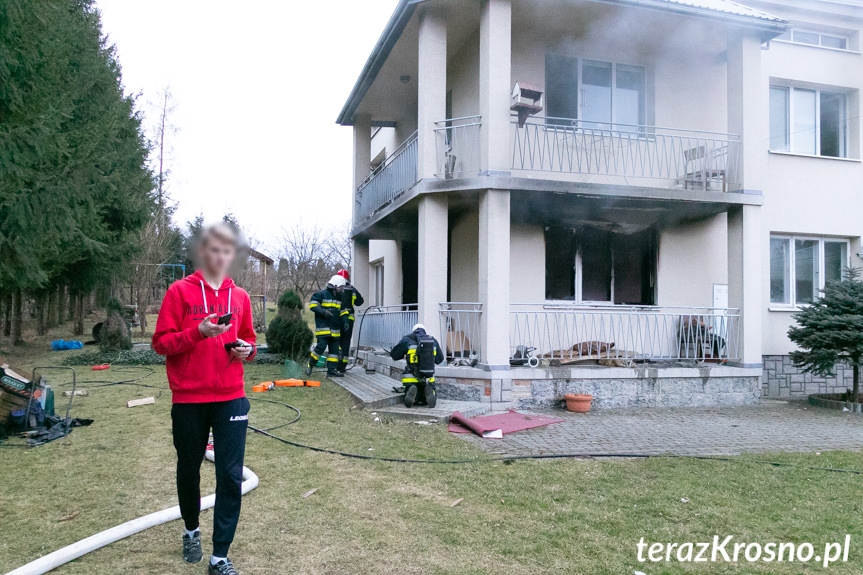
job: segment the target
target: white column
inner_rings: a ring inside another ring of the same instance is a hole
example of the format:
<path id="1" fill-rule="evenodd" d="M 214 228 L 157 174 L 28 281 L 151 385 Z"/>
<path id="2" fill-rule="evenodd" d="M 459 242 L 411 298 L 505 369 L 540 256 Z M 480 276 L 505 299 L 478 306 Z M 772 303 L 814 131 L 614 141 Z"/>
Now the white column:
<path id="1" fill-rule="evenodd" d="M 448 244 L 448 197 L 444 194 L 427 194 L 420 197 L 418 216 L 418 295 L 419 321 L 425 325 L 429 333 L 435 336 L 444 345 L 439 323 L 439 304 L 446 301 L 448 281 L 447 270 Z"/>
<path id="2" fill-rule="evenodd" d="M 370 285 L 369 244 L 369 240 L 366 238 L 355 237 L 352 241 L 352 262 L 351 277 L 352 283 L 362 295 L 366 301 L 366 306 L 371 302 Z"/>
<path id="3" fill-rule="evenodd" d="M 354 118 L 353 131 L 353 181 L 354 191 L 358 188 L 361 183 L 367 178 L 370 173 L 371 153 L 371 119 L 369 115 L 358 115 Z"/>
<path id="4" fill-rule="evenodd" d="M 445 12 L 441 6 L 426 6 L 421 9 L 419 16 L 418 45 L 418 161 L 418 175 L 420 179 L 433 177 L 437 171 L 436 144 L 434 129 L 435 123 L 446 119 L 447 41 L 447 30 Z"/>
<path id="5" fill-rule="evenodd" d="M 733 207 L 728 213 L 728 295 L 729 307 L 741 309 L 738 350 L 741 364 L 747 367 L 756 367 L 762 364 L 762 307 L 763 303 L 762 284 L 762 254 L 767 248 L 763 239 L 760 206 L 746 205 Z"/>
<path id="6" fill-rule="evenodd" d="M 482 348 L 482 363 L 493 370 L 509 370 L 510 252 L 510 190 L 489 189 L 480 192 L 479 203 L 479 252 L 478 256 L 479 280 L 479 299 L 482 304 L 481 338 Z"/>
<path id="7" fill-rule="evenodd" d="M 510 130 L 511 50 L 511 0 L 481 0 L 480 39 L 480 112 L 482 116 L 481 145 L 483 159 L 482 168 L 492 172 L 507 171 L 511 170 L 512 152 L 510 148 Z"/>

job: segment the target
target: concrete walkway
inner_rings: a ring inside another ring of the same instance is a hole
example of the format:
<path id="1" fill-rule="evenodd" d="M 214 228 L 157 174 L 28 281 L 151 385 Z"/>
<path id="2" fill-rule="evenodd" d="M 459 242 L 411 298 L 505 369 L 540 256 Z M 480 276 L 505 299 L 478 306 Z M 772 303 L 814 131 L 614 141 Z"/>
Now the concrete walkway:
<path id="1" fill-rule="evenodd" d="M 563 423 L 505 435 L 503 439 L 483 439 L 467 434 L 460 436 L 479 445 L 490 453 L 503 456 L 510 455 L 578 453 L 680 454 L 685 455 L 728 455 L 758 452 L 806 452 L 840 450 L 863 450 L 863 415 L 813 407 L 801 402 L 764 401 L 758 406 L 711 408 L 660 408 L 621 410 L 598 410 L 582 415 L 559 410 L 544 412 L 565 418 Z"/>

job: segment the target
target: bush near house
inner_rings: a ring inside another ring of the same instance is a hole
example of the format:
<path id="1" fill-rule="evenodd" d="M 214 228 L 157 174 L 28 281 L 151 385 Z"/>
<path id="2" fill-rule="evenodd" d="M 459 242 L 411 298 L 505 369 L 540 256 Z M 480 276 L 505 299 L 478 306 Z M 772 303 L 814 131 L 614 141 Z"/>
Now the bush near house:
<path id="1" fill-rule="evenodd" d="M 267 344 L 271 353 L 283 355 L 295 359 L 303 357 L 308 351 L 314 336 L 302 316 L 303 304 L 301 298 L 293 291 L 289 290 L 282 294 L 278 301 L 278 315 L 270 322 L 266 335 Z"/>
<path id="2" fill-rule="evenodd" d="M 846 270 L 844 280 L 827 283 L 822 297 L 793 316 L 796 324 L 788 330 L 789 339 L 800 348 L 790 354 L 795 366 L 820 376 L 831 376 L 837 362 L 847 360 L 853 367 L 853 388 L 845 401 L 860 401 L 860 368 L 863 357 L 863 285 L 858 270 Z"/>

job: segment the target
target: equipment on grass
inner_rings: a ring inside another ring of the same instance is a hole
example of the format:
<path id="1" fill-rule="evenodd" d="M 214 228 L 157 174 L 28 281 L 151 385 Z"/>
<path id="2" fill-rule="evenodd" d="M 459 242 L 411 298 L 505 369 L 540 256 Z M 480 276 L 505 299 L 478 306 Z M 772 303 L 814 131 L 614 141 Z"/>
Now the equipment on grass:
<path id="1" fill-rule="evenodd" d="M 110 364 L 104 364 L 100 365 L 96 365 L 91 368 L 94 371 L 98 371 L 105 370 L 110 368 Z"/>
<path id="2" fill-rule="evenodd" d="M 259 392 L 270 391 L 278 387 L 320 387 L 320 381 L 316 381 L 297 379 L 284 379 L 268 382 L 263 382 L 260 384 L 253 386 L 253 392 Z"/>

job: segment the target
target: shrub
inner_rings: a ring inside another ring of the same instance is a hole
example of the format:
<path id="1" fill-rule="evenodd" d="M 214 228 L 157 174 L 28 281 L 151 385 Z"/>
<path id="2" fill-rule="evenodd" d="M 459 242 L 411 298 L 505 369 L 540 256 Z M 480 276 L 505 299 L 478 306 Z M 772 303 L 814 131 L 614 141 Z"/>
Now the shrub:
<path id="1" fill-rule="evenodd" d="M 314 335 L 302 317 L 303 304 L 299 296 L 294 291 L 287 291 L 278 299 L 278 315 L 270 322 L 266 335 L 269 352 L 297 359 L 305 356 L 313 340 Z"/>
<path id="2" fill-rule="evenodd" d="M 122 313 L 123 309 L 121 305 L 117 300 L 112 298 L 107 302 L 107 318 L 99 332 L 99 341 L 101 352 L 114 352 L 124 350 L 128 350 L 132 348 L 131 336 L 129 327 Z"/>

